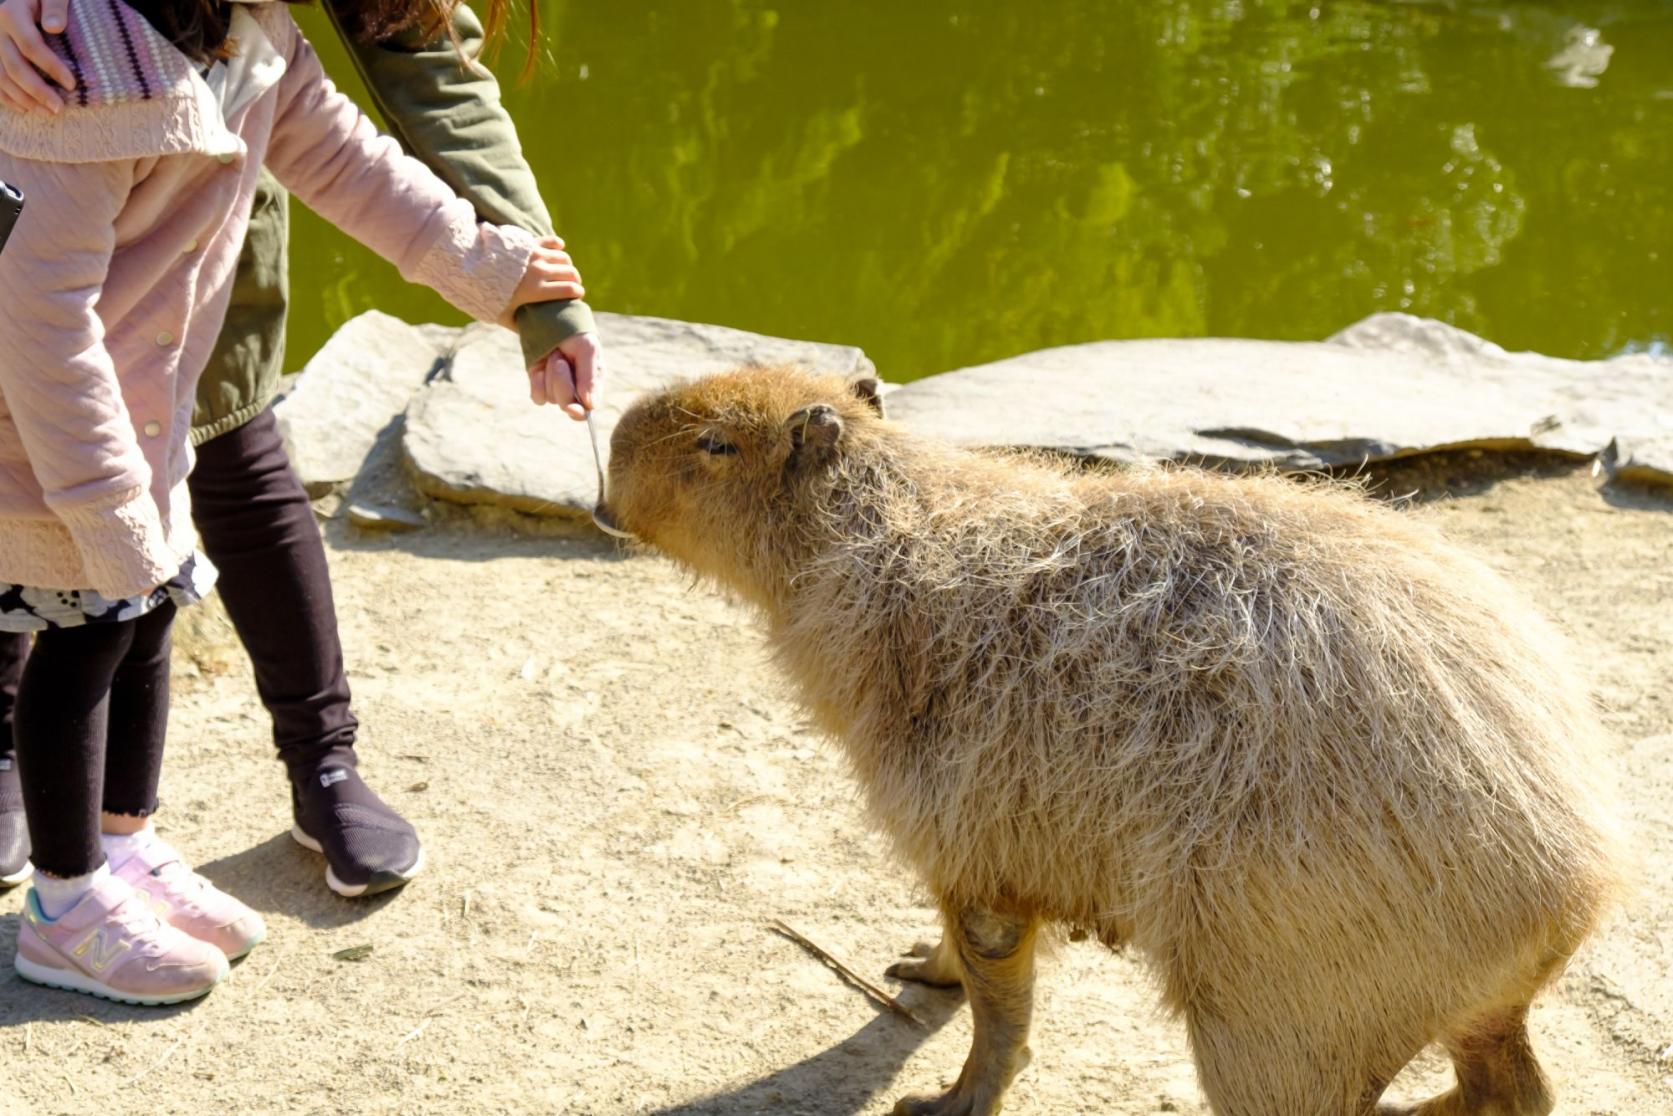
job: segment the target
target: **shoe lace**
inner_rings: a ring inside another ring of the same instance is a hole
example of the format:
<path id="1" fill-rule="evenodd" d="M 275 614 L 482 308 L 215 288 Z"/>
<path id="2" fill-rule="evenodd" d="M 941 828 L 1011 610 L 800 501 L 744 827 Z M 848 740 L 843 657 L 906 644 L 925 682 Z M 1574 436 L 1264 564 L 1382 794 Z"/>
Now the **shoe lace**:
<path id="1" fill-rule="evenodd" d="M 212 886 L 209 881 L 189 868 L 180 859 L 168 859 L 152 868 L 149 874 L 160 882 L 169 893 L 172 899 L 193 908 L 197 907 L 201 899 Z"/>
<path id="2" fill-rule="evenodd" d="M 133 893 L 122 899 L 107 915 L 107 919 L 115 924 L 146 953 L 154 952 L 161 947 L 160 937 L 164 924 L 157 917 L 149 905 Z"/>

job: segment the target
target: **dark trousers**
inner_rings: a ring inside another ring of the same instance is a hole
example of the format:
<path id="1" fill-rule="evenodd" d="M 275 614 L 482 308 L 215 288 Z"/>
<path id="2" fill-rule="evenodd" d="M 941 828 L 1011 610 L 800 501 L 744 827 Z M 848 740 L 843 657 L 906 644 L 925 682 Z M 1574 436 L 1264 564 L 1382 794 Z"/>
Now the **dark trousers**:
<path id="1" fill-rule="evenodd" d="M 100 811 L 144 817 L 155 811 L 168 713 L 170 632 L 176 606 L 167 601 L 135 620 L 50 629 L 39 633 L 25 664 L 15 698 L 13 734 L 34 863 L 41 871 L 63 878 L 93 872 L 104 859 L 99 843 Z"/>
<path id="2" fill-rule="evenodd" d="M 275 743 L 281 759 L 294 771 L 306 771 L 336 748 L 333 762 L 350 764 L 358 724 L 352 715 L 325 552 L 309 499 L 286 455 L 270 408 L 239 428 L 203 444 L 189 482 L 194 518 L 206 554 L 221 572 L 218 592 L 252 662 L 259 695 L 272 718 Z M 28 647 L 28 637 L 0 634 L 0 730 L 7 727 Z M 0 731 L 0 756 L 10 748 L 12 733 Z"/>
<path id="3" fill-rule="evenodd" d="M 334 748 L 352 748 L 358 725 L 352 713 L 325 550 L 311 503 L 284 450 L 270 407 L 246 424 L 201 446 L 188 485 L 203 550 L 221 573 L 218 592 L 252 663 L 259 696 L 272 718 L 275 744 L 281 758 L 294 771 L 307 769 Z"/>

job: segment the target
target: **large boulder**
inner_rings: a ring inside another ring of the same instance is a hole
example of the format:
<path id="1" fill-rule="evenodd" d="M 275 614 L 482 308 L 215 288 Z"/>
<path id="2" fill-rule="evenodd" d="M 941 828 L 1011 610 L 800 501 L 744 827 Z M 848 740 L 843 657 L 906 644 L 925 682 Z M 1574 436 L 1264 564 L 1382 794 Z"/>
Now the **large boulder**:
<path id="1" fill-rule="evenodd" d="M 966 445 L 1040 448 L 1118 459 L 1181 459 L 1298 469 L 1340 466 L 1440 449 L 1540 449 L 1584 455 L 1598 454 L 1613 442 L 1635 447 L 1630 476 L 1638 480 L 1668 464 L 1664 449 L 1673 433 L 1673 361 L 1640 355 L 1589 363 L 1511 352 L 1451 326 L 1402 314 L 1378 314 L 1321 343 L 1209 339 L 1100 342 L 1050 349 L 909 383 L 888 396 L 891 415 L 910 427 Z"/>
<path id="2" fill-rule="evenodd" d="M 1298 469 L 1349 465 L 1441 449 L 1539 449 L 1597 457 L 1610 476 L 1623 482 L 1673 484 L 1673 361 L 1644 354 L 1586 363 L 1507 351 L 1462 330 L 1406 315 L 1380 313 L 1318 344 L 1214 339 L 1101 342 L 1046 350 L 909 383 L 888 395 L 889 413 L 911 428 L 963 444 L 1038 448 L 1119 459 L 1181 459 Z M 585 516 L 597 495 L 588 431 L 553 408 L 532 407 L 515 335 L 493 327 L 414 327 L 374 311 L 350 322 L 313 358 L 277 410 L 297 470 L 315 495 L 352 481 L 345 503 L 354 522 L 382 530 L 422 524 L 418 494 L 466 503 L 491 503 L 538 515 Z M 716 326 L 603 313 L 607 369 L 601 408 L 594 418 L 603 454 L 621 411 L 644 391 L 744 363 L 791 363 L 851 377 L 874 372 L 859 349 L 769 337 Z"/>
<path id="3" fill-rule="evenodd" d="M 446 356 L 447 336 L 433 327 L 417 327 L 374 310 L 354 318 L 339 329 L 307 365 L 275 407 L 275 414 L 292 463 L 311 495 L 318 496 L 358 476 L 382 438 L 387 441 L 411 397 L 438 368 Z"/>
<path id="4" fill-rule="evenodd" d="M 456 502 L 497 504 L 538 516 L 587 516 L 597 499 L 597 481 L 586 425 L 572 421 L 556 408 L 531 406 L 520 350 L 514 334 L 487 327 L 470 327 L 460 337 L 448 371 L 420 391 L 409 406 L 401 445 L 416 484 L 427 495 Z M 872 364 L 858 348 L 770 337 L 718 326 L 603 313 L 596 316 L 606 345 L 604 390 L 593 421 L 606 462 L 610 433 L 623 410 L 638 396 L 680 380 L 751 363 L 788 363 L 848 376 L 871 374 Z"/>

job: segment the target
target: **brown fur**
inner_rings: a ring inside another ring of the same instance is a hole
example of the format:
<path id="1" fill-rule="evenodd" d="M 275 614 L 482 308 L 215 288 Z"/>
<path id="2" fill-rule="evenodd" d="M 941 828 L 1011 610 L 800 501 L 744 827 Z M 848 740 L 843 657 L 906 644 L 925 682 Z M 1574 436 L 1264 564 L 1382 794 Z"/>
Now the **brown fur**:
<path id="1" fill-rule="evenodd" d="M 1496 575 L 1425 527 L 1337 485 L 1166 468 L 1096 475 L 1039 460 L 964 452 L 907 434 L 839 380 L 759 368 L 703 379 L 637 402 L 615 431 L 607 516 L 760 609 L 776 654 L 820 724 L 842 743 L 875 820 L 943 904 L 947 936 L 929 957 L 896 968 L 905 977 L 965 983 L 976 1013 L 976 1043 L 958 1084 L 943 1098 L 903 1100 L 902 1113 L 993 1113 L 1024 1059 L 1035 927 L 1063 923 L 1142 950 L 1154 965 L 1167 1003 L 1185 1016 L 1206 1095 L 1220 1116 L 1361 1116 L 1420 1047 L 1438 1039 L 1453 1053 L 1461 1085 L 1416 1113 L 1542 1116 L 1552 1103 L 1523 1029 L 1526 1005 L 1592 929 L 1619 881 L 1617 843 L 1600 777 L 1610 749 L 1553 633 Z"/>

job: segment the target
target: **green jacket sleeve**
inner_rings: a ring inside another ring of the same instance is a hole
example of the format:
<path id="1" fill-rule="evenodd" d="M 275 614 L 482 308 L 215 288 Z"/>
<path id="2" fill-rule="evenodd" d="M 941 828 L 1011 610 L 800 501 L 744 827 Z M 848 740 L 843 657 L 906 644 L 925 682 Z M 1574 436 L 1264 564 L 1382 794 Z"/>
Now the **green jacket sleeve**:
<path id="1" fill-rule="evenodd" d="M 391 134 L 489 221 L 520 226 L 537 235 L 550 235 L 554 229 L 532 172 L 524 158 L 512 120 L 500 101 L 498 82 L 484 66 L 464 63 L 449 36 L 424 43 L 417 34 L 378 44 L 359 43 L 347 32 L 334 2 L 325 6 Z M 515 316 L 525 357 L 530 365 L 571 335 L 595 329 L 590 309 L 582 301 L 561 301 L 523 306 Z M 483 47 L 483 25 L 467 5 L 460 4 L 454 9 L 453 28 L 466 58 L 476 59 Z"/>

